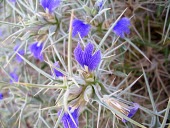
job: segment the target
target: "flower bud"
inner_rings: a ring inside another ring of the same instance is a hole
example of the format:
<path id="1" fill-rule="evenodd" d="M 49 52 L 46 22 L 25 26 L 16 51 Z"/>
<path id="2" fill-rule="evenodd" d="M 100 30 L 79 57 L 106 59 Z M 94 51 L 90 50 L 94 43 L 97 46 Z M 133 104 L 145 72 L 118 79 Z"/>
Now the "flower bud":
<path id="1" fill-rule="evenodd" d="M 84 99 L 86 102 L 90 102 L 89 101 L 93 94 L 93 91 L 92 86 L 88 85 L 90 86 L 87 86 L 84 92 Z"/>

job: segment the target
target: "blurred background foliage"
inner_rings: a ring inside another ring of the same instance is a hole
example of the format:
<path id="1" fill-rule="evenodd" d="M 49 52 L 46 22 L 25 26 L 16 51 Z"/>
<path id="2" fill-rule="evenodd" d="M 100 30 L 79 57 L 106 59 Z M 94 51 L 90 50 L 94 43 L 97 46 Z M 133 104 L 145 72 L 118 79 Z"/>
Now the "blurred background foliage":
<path id="1" fill-rule="evenodd" d="M 139 103 L 141 110 L 134 116 L 134 120 L 147 127 L 151 127 L 156 128 L 161 127 L 161 123 L 164 118 L 165 111 L 170 109 L 167 105 L 170 95 L 170 8 L 170 1 L 166 0 L 104 0 L 103 10 L 99 10 L 95 5 L 96 0 L 63 0 L 61 4 L 56 10 L 54 15 L 47 15 L 39 4 L 39 0 L 19 0 L 14 4 L 7 0 L 0 0 L 0 84 L 0 88 L 4 95 L 4 100 L 0 102 L 0 128 L 16 128 L 31 128 L 35 127 L 44 128 L 48 128 L 57 127 L 58 123 L 56 121 L 58 108 L 55 106 L 59 96 L 65 94 L 60 90 L 54 89 L 49 85 L 60 84 L 62 80 L 51 79 L 52 62 L 60 61 L 62 70 L 66 72 L 67 54 L 67 47 L 70 16 L 71 10 L 74 9 L 74 17 L 84 20 L 92 25 L 92 29 L 88 37 L 82 40 L 85 42 L 94 42 L 98 45 L 109 29 L 112 23 L 122 14 L 123 10 L 127 9 L 122 17 L 125 16 L 131 18 L 131 32 L 128 38 L 136 46 L 147 56 L 145 57 L 134 47 L 125 40 L 121 38 L 117 39 L 113 32 L 109 34 L 101 49 L 103 54 L 115 47 L 114 56 L 103 58 L 105 65 L 104 69 L 108 72 L 102 72 L 100 78 L 105 83 L 116 88 L 125 79 L 125 83 L 121 85 L 121 89 L 125 89 L 136 80 L 138 81 L 122 96 L 124 99 Z M 97 127 L 98 108 L 97 103 L 93 103 L 94 108 L 90 105 L 85 108 L 80 117 L 80 127 Z M 116 126 L 120 128 L 126 127 L 131 128 L 138 127 L 130 123 L 124 124 L 120 122 L 113 124 L 113 113 L 102 108 L 100 119 L 100 128 Z M 29 44 L 38 41 L 42 41 L 45 45 L 43 51 L 46 61 L 42 62 L 33 58 L 28 49 Z M 13 48 L 16 44 L 20 44 L 21 48 L 25 50 L 24 63 L 17 63 L 15 60 L 16 53 Z M 11 78 L 9 73 L 15 70 L 18 75 L 20 83 L 35 83 L 31 85 L 25 84 L 8 84 Z M 72 71 L 77 74 L 76 62 L 74 59 Z M 73 38 L 73 50 L 77 44 L 79 38 Z M 144 69 L 147 79 L 143 76 L 137 80 L 137 78 L 143 74 L 142 66 Z M 170 116 L 168 116 L 167 123 L 170 123 Z M 118 48 L 123 42 L 124 44 Z M 151 96 L 148 92 L 152 92 Z M 40 85 L 47 85 L 46 87 Z"/>

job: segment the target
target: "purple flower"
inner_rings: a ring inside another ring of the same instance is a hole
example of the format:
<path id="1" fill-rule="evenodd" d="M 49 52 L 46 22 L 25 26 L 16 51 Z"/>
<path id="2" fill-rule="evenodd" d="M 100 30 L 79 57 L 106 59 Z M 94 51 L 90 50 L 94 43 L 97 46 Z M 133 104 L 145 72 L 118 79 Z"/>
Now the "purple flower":
<path id="1" fill-rule="evenodd" d="M 133 103 L 133 107 L 131 107 L 130 106 L 129 111 L 127 116 L 130 118 L 132 118 L 135 114 L 137 111 L 139 107 L 139 104 L 135 103 Z M 128 121 L 124 119 L 122 119 L 122 123 L 123 121 L 124 123 Z"/>
<path id="2" fill-rule="evenodd" d="M 115 97 L 111 97 L 109 98 L 106 94 L 104 98 L 107 98 L 103 100 L 107 103 L 107 104 L 120 112 L 129 118 L 132 118 L 135 114 L 139 108 L 139 104 L 138 103 L 128 102 L 122 101 L 124 100 L 116 99 Z M 117 115 L 118 118 L 122 120 L 122 122 L 126 123 L 128 121 L 122 117 L 123 116 Z"/>
<path id="3" fill-rule="evenodd" d="M 74 19 L 73 21 L 73 25 L 72 28 L 73 26 L 73 31 L 72 36 L 74 37 L 79 33 L 81 37 L 82 38 L 88 35 L 89 32 L 91 27 L 90 24 L 86 24 L 82 21 L 77 19 Z"/>
<path id="4" fill-rule="evenodd" d="M 74 120 L 74 123 L 73 121 L 68 113 L 64 113 L 64 114 L 61 120 L 63 124 L 64 128 L 78 128 L 78 124 L 79 112 L 78 114 L 79 109 L 77 108 L 76 110 L 75 108 L 73 112 L 70 111 L 71 109 L 70 107 L 69 110 L 72 116 Z M 59 113 L 60 115 L 60 112 Z"/>
<path id="5" fill-rule="evenodd" d="M 4 94 L 0 93 L 0 100 L 2 100 L 4 96 L 2 95 Z"/>
<path id="6" fill-rule="evenodd" d="M 75 58 L 82 67 L 84 68 L 84 66 L 86 66 L 89 68 L 87 69 L 91 71 L 93 70 L 97 67 L 101 60 L 101 53 L 99 49 L 97 52 L 93 53 L 93 51 L 94 47 L 92 43 L 88 43 L 84 50 L 84 52 L 82 49 L 79 43 L 78 44 L 76 48 L 75 47 L 74 54 Z"/>
<path id="7" fill-rule="evenodd" d="M 125 18 L 121 18 L 116 24 L 113 29 L 113 30 L 116 35 L 122 37 L 120 38 L 124 38 L 125 37 L 125 33 L 128 34 L 130 34 L 130 31 L 129 26 L 131 25 L 130 20 L 129 18 L 123 17 Z"/>
<path id="8" fill-rule="evenodd" d="M 45 60 L 44 59 L 43 54 L 40 52 L 42 52 L 43 44 L 44 43 L 36 42 L 32 44 L 31 44 L 29 48 L 30 48 L 30 50 L 33 55 L 35 59 L 39 59 L 41 61 Z"/>
<path id="9" fill-rule="evenodd" d="M 0 36 L 4 35 L 3 34 L 3 32 L 0 28 Z"/>
<path id="10" fill-rule="evenodd" d="M 54 68 L 53 69 L 54 73 L 56 77 L 60 77 L 61 76 L 62 78 L 63 74 L 62 73 Z M 60 68 L 60 66 L 58 62 L 55 62 L 54 65 L 55 67 Z"/>
<path id="11" fill-rule="evenodd" d="M 16 0 L 10 0 L 11 2 L 16 3 Z"/>
<path id="12" fill-rule="evenodd" d="M 98 0 L 96 3 L 96 4 L 99 8 L 100 10 L 102 8 L 104 1 L 105 0 Z"/>
<path id="13" fill-rule="evenodd" d="M 20 50 L 16 53 L 19 53 L 17 54 L 16 55 L 16 59 L 15 57 L 16 61 L 20 62 L 19 63 L 23 61 L 21 57 L 18 55 L 19 54 L 23 56 L 25 54 L 24 50 Z M 19 47 L 19 45 L 17 45 L 14 47 L 14 51 L 17 51 Z"/>
<path id="14" fill-rule="evenodd" d="M 9 83 L 18 82 L 19 79 L 16 73 L 16 70 L 14 70 L 14 71 L 10 73 L 10 77 L 13 78 L 9 81 L 11 82 Z"/>
<path id="15" fill-rule="evenodd" d="M 54 12 L 54 11 L 59 5 L 61 1 L 62 0 L 40 0 L 40 4 L 44 9 L 46 11 L 50 13 Z"/>

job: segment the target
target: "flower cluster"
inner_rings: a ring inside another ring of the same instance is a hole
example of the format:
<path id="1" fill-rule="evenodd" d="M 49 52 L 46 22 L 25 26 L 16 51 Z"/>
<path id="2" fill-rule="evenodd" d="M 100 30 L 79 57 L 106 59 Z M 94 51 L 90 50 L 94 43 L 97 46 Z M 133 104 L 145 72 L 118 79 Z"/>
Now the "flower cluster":
<path id="1" fill-rule="evenodd" d="M 90 42 L 86 44 L 86 45 L 83 50 L 80 43 L 78 43 L 74 50 L 74 57 L 75 59 L 83 69 L 82 71 L 86 72 L 88 76 L 88 77 L 79 78 L 85 83 L 82 83 L 83 87 L 79 87 L 80 88 L 75 91 L 79 92 L 79 95 L 75 94 L 71 93 L 70 89 L 73 84 L 71 85 L 68 85 L 69 92 L 70 96 L 72 94 L 73 98 L 68 96 L 68 99 L 72 98 L 68 104 L 68 108 L 69 112 L 65 112 L 61 120 L 63 124 L 64 128 L 78 128 L 79 126 L 79 121 L 78 123 L 79 115 L 79 108 L 84 102 L 87 103 L 92 96 L 94 92 L 94 90 L 93 86 L 97 83 L 94 79 L 95 73 L 95 71 L 101 62 L 102 56 L 101 49 L 94 51 L 94 44 Z M 113 98 L 108 99 L 110 100 L 104 100 L 105 102 L 114 108 L 122 113 L 126 116 L 130 118 L 136 113 L 139 107 L 138 103 L 134 103 L 130 106 L 127 105 Z M 79 35 L 81 39 L 88 35 L 92 27 L 92 26 L 84 21 L 78 19 L 74 19 L 73 21 L 72 28 L 72 37 L 77 37 L 75 36 Z M 130 21 L 128 18 L 124 17 L 125 18 L 120 19 L 113 28 L 113 31 L 116 35 L 122 37 L 120 38 L 125 38 L 125 34 L 130 34 Z M 29 51 L 30 51 L 34 58 L 42 62 L 44 61 L 43 51 L 44 43 L 39 41 L 38 41 L 29 45 Z M 55 9 L 60 5 L 61 1 L 62 0 L 40 0 L 40 4 L 46 12 L 46 13 L 50 14 L 54 14 Z M 19 45 L 14 46 L 14 51 L 17 52 L 15 60 L 19 62 L 19 63 L 23 61 L 24 60 L 20 57 L 25 55 L 25 51 L 23 49 L 19 49 Z M 53 74 L 57 77 L 61 77 L 61 79 L 64 75 L 59 71 L 55 68 L 60 68 L 59 62 L 55 62 L 52 69 Z M 10 83 L 18 82 L 19 78 L 15 71 L 14 71 L 10 73 L 10 77 L 11 77 Z M 104 0 L 97 0 L 96 4 L 100 10 L 103 6 L 104 2 Z M 125 124 L 126 120 L 122 117 L 118 116 Z M 87 81 L 86 78 L 90 78 L 94 80 L 91 81 Z M 0 100 L 1 98 L 2 100 L 3 96 L 0 92 Z M 11 0 L 12 2 L 16 2 L 16 0 Z M 78 86 L 82 85 L 76 81 L 78 84 Z M 74 105 L 71 103 L 75 103 Z M 59 114 L 60 116 L 60 111 Z"/>
<path id="2" fill-rule="evenodd" d="M 40 60 L 40 61 L 44 61 L 44 58 L 42 53 L 43 43 L 36 42 L 32 44 L 29 46 L 29 48 L 31 53 L 33 54 L 34 58 Z M 14 47 L 14 51 L 17 52 L 15 59 L 18 63 L 19 63 L 23 62 L 23 59 L 19 56 L 24 56 L 25 52 L 23 49 L 19 49 L 19 45 L 17 45 Z M 11 82 L 9 83 L 18 82 L 18 75 L 16 74 L 16 70 L 14 70 L 14 71 L 10 73 L 10 77 L 13 78 L 9 81 Z M 57 77 L 59 74 L 61 77 L 61 74 L 57 73 L 57 72 L 55 69 L 54 71 Z"/>
<path id="3" fill-rule="evenodd" d="M 74 50 L 74 56 L 76 60 L 83 68 L 87 67 L 89 71 L 92 71 L 96 69 L 101 60 L 101 53 L 99 49 L 97 52 L 93 53 L 94 47 L 95 46 L 91 43 L 88 43 L 84 49 L 84 52 L 81 48 L 80 44 L 78 43 L 77 47 Z M 69 106 L 69 110 L 73 118 L 69 117 L 71 116 L 66 112 L 65 112 L 62 118 L 62 121 L 64 128 L 78 128 L 78 121 L 79 115 L 78 117 L 79 106 L 78 106 L 73 103 L 71 106 L 75 106 L 77 108 L 75 109 L 74 109 L 70 107 Z M 78 88 L 75 86 L 72 88 L 72 85 L 71 87 L 74 93 L 72 95 L 71 88 L 70 91 L 69 91 L 72 98 L 71 98 L 73 101 L 73 97 L 77 97 L 78 96 L 77 93 L 82 94 L 81 93 L 82 89 L 80 88 L 76 89 Z M 54 69 L 55 75 L 57 76 L 61 76 L 64 75 L 60 72 Z M 79 102 L 79 104 L 82 104 L 82 99 L 77 98 L 75 101 Z M 58 61 L 56 64 L 55 62 L 55 66 L 59 68 Z M 89 89 L 87 86 L 88 89 L 87 89 L 89 93 Z M 76 90 L 79 91 L 77 92 L 76 91 Z M 84 95 L 83 93 L 82 95 Z M 69 97 L 68 99 L 70 99 Z M 84 100 L 85 102 L 85 99 Z M 81 101 L 78 101 L 79 100 Z"/>
<path id="4" fill-rule="evenodd" d="M 129 28 L 131 24 L 130 21 L 130 19 L 126 17 L 124 17 L 120 19 L 116 24 L 113 29 L 113 31 L 116 35 L 122 37 L 120 38 L 124 38 L 125 36 L 125 34 L 130 34 L 130 30 Z M 85 24 L 82 20 L 76 19 L 74 19 L 73 24 L 73 31 L 72 36 L 74 37 L 79 33 L 81 38 L 82 38 L 88 35 L 88 32 L 89 34 L 91 28 L 90 24 Z M 101 8 L 103 5 L 103 0 L 99 0 L 101 1 L 97 1 L 96 3 L 99 8 Z"/>

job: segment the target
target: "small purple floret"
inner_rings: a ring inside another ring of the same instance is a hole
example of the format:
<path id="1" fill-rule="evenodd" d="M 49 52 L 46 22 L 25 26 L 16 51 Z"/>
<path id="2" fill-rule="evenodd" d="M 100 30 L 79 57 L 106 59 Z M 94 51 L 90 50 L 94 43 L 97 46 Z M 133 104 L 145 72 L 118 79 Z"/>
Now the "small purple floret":
<path id="1" fill-rule="evenodd" d="M 16 3 L 16 0 L 10 0 L 11 2 Z"/>
<path id="2" fill-rule="evenodd" d="M 55 76 L 58 77 L 62 76 L 61 77 L 64 75 L 62 73 L 54 68 L 53 68 Z M 59 66 L 58 62 L 55 62 L 54 65 L 55 67 L 60 68 L 60 64 Z"/>
<path id="3" fill-rule="evenodd" d="M 39 59 L 41 61 L 45 60 L 44 59 L 42 52 L 43 44 L 43 43 L 36 42 L 32 44 L 31 44 L 29 48 L 35 59 Z"/>
<path id="4" fill-rule="evenodd" d="M 0 36 L 3 36 L 3 32 L 0 28 Z"/>
<path id="5" fill-rule="evenodd" d="M 82 67 L 84 68 L 84 66 L 87 66 L 90 71 L 94 70 L 96 67 L 97 69 L 97 67 L 101 60 L 101 53 L 99 49 L 97 52 L 93 53 L 93 51 L 94 47 L 92 43 L 88 43 L 84 50 L 84 52 L 82 49 L 79 43 L 78 44 L 77 46 L 74 50 L 74 54 L 75 58 Z"/>
<path id="6" fill-rule="evenodd" d="M 105 0 L 97 0 L 96 4 L 99 8 L 99 10 L 102 8 L 104 1 Z"/>
<path id="7" fill-rule="evenodd" d="M 139 104 L 135 103 L 133 103 L 133 107 L 131 107 L 128 115 L 126 115 L 130 118 L 132 118 L 135 114 L 137 111 L 139 107 Z M 122 123 L 123 121 L 124 123 L 128 121 L 124 119 L 122 119 Z"/>
<path id="8" fill-rule="evenodd" d="M 86 24 L 82 21 L 78 19 L 74 19 L 73 22 L 73 27 L 72 25 L 73 29 L 72 36 L 74 37 L 79 33 L 81 37 L 82 38 L 88 35 L 89 32 L 91 27 L 90 24 Z"/>
<path id="9" fill-rule="evenodd" d="M 2 95 L 4 94 L 0 93 L 0 100 L 2 100 L 4 96 Z"/>
<path id="10" fill-rule="evenodd" d="M 23 61 L 23 59 L 18 55 L 19 53 L 22 57 L 25 53 L 24 50 L 20 50 L 19 49 L 18 54 L 17 53 L 15 58 L 17 62 L 18 60 L 19 63 Z M 19 47 L 19 45 L 17 45 L 14 47 L 14 51 L 17 51 Z"/>
<path id="11" fill-rule="evenodd" d="M 116 24 L 113 29 L 113 30 L 116 35 L 122 37 L 120 38 L 124 38 L 125 37 L 125 33 L 128 34 L 130 34 L 130 30 L 129 26 L 131 25 L 130 20 L 129 18 L 123 17 L 125 18 L 121 18 Z"/>
<path id="12" fill-rule="evenodd" d="M 71 109 L 70 107 L 69 110 L 74 120 L 74 123 L 73 121 L 68 113 L 64 113 L 64 114 L 61 120 L 63 124 L 64 128 L 78 128 L 79 122 L 78 123 L 79 113 L 79 109 L 78 108 L 76 109 L 72 112 L 70 111 Z M 60 111 L 59 114 L 60 116 Z M 76 126 L 75 124 L 76 122 Z"/>
<path id="13" fill-rule="evenodd" d="M 18 82 L 19 79 L 17 74 L 16 73 L 15 69 L 14 71 L 10 73 L 10 75 L 12 79 L 11 78 L 10 83 L 17 82 Z"/>
<path id="14" fill-rule="evenodd" d="M 48 10 L 49 13 L 55 12 L 54 11 L 59 5 L 61 1 L 62 0 L 40 0 L 40 4 L 44 9 L 46 12 Z"/>

